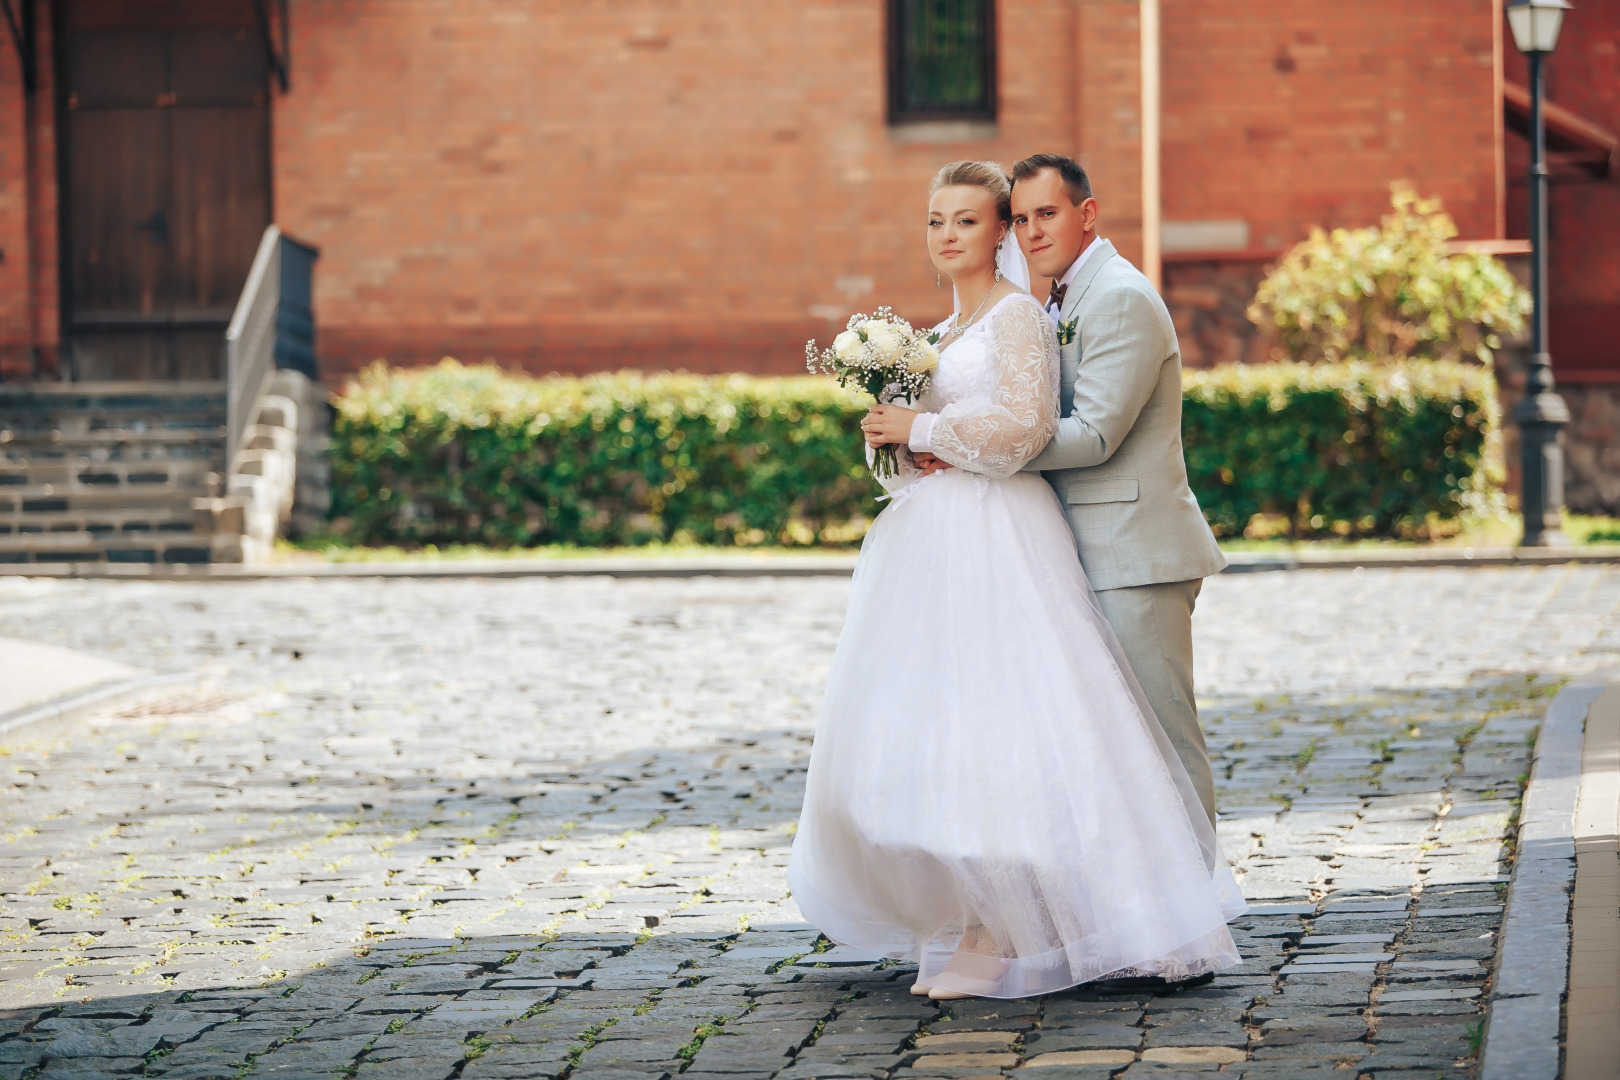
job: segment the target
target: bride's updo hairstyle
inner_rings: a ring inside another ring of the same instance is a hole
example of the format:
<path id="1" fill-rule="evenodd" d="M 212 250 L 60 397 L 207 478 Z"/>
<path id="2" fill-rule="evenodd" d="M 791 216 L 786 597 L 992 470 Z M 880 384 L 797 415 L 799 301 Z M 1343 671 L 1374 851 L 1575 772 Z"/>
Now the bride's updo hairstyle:
<path id="1" fill-rule="evenodd" d="M 988 191 L 995 200 L 1001 221 L 1011 224 L 1010 202 L 1012 187 L 1011 179 L 998 162 L 965 160 L 946 164 L 938 171 L 929 188 L 930 198 L 943 188 L 951 186 L 978 186 Z"/>

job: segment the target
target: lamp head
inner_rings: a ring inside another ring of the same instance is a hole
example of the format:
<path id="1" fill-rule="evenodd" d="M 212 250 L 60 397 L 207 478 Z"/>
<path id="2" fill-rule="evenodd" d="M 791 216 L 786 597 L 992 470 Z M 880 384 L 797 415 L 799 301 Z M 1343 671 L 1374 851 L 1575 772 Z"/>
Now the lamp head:
<path id="1" fill-rule="evenodd" d="M 1505 10 L 1516 45 L 1522 53 L 1551 53 L 1555 49 L 1565 12 L 1572 7 L 1566 0 L 1511 0 Z"/>

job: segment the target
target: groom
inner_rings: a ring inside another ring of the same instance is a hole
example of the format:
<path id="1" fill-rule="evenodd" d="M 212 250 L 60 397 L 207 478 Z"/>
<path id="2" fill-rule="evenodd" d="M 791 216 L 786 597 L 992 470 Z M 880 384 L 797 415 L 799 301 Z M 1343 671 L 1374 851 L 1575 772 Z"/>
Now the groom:
<path id="1" fill-rule="evenodd" d="M 1182 387 L 1178 340 L 1168 310 L 1149 280 L 1096 233 L 1098 210 L 1087 174 L 1075 161 L 1057 154 L 1036 154 L 1013 166 L 1012 220 L 1033 276 L 1054 279 L 1048 306 L 1060 340 L 1062 416 L 1049 446 L 1024 468 L 1041 471 L 1063 500 L 1087 576 L 1148 700 L 1186 768 L 1211 823 L 1215 818 L 1213 779 L 1194 698 L 1191 616 L 1204 579 L 1227 565 L 1188 485 L 1181 441 Z"/>

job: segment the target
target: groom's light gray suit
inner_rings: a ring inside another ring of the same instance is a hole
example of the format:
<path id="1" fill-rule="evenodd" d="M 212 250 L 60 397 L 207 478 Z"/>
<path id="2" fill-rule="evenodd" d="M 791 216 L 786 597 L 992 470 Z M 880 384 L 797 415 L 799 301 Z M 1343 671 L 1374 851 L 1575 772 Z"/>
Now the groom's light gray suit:
<path id="1" fill-rule="evenodd" d="M 1203 579 L 1227 565 L 1188 485 L 1181 438 L 1182 393 L 1179 345 L 1168 309 L 1150 282 L 1105 239 L 1099 238 L 1064 296 L 1060 320 L 1077 320 L 1073 340 L 1060 347 L 1062 418 L 1050 445 L 1025 468 L 1042 472 L 1063 500 L 1087 575 L 1149 701 L 1187 769 L 1207 813 L 1215 820 L 1213 781 L 1193 695 L 1191 616 Z"/>

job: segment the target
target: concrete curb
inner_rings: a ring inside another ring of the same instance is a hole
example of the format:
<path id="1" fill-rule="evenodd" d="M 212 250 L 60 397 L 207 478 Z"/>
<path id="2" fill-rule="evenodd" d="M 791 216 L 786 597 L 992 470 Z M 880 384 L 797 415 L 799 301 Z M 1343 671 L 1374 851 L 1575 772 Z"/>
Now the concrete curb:
<path id="1" fill-rule="evenodd" d="M 0 714 L 0 745 L 14 745 L 21 742 L 57 737 L 78 720 L 112 707 L 130 704 L 151 695 L 195 682 L 196 676 L 190 673 L 159 673 L 143 675 L 96 684 L 45 702 Z"/>
<path id="2" fill-rule="evenodd" d="M 1559 1074 L 1562 1007 L 1569 971 L 1571 893 L 1576 869 L 1574 829 L 1580 786 L 1585 721 L 1589 708 L 1607 686 L 1607 678 L 1586 677 L 1561 690 L 1549 707 L 1538 738 L 1532 774 L 1522 803 L 1518 834 L 1518 851 L 1511 878 L 1494 970 L 1489 1014 L 1481 1053 L 1480 1080 L 1556 1080 Z"/>
<path id="3" fill-rule="evenodd" d="M 853 553 L 811 556 L 778 555 L 605 557 L 468 560 L 260 564 L 188 564 L 170 565 L 86 563 L 35 564 L 0 564 L 0 575 L 81 579 L 205 581 L 238 581 L 300 579 L 412 578 L 430 579 L 606 576 L 615 578 L 774 577 L 850 576 L 857 560 Z M 1570 564 L 1620 564 L 1620 545 L 1557 549 L 1470 548 L 1444 549 L 1311 551 L 1283 554 L 1264 552 L 1229 552 L 1226 573 L 1384 568 L 1544 566 Z"/>
<path id="4" fill-rule="evenodd" d="M 1313 570 L 1385 568 L 1544 566 L 1577 563 L 1620 564 L 1620 545 L 1595 545 L 1553 549 L 1535 548 L 1469 548 L 1338 550 L 1324 550 L 1279 554 L 1263 552 L 1227 552 L 1227 573 L 1285 570 Z"/>
<path id="5" fill-rule="evenodd" d="M 820 556 L 655 557 L 615 557 L 564 559 L 526 559 L 308 563 L 258 565 L 218 564 L 159 566 L 128 564 L 15 564 L 0 567 L 0 577 L 15 572 L 26 576 L 95 579 L 207 581 L 386 578 L 426 579 L 608 576 L 618 578 L 765 577 L 851 576 L 857 558 L 853 554 Z"/>
<path id="6" fill-rule="evenodd" d="M 1564 1013 L 1563 1080 L 1613 1080 L 1620 1060 L 1620 1029 L 1614 1022 L 1620 1011 L 1620 683 L 1611 682 L 1589 708 L 1586 717 L 1581 778 L 1574 833 L 1576 872 L 1572 902 L 1570 967 Z"/>

